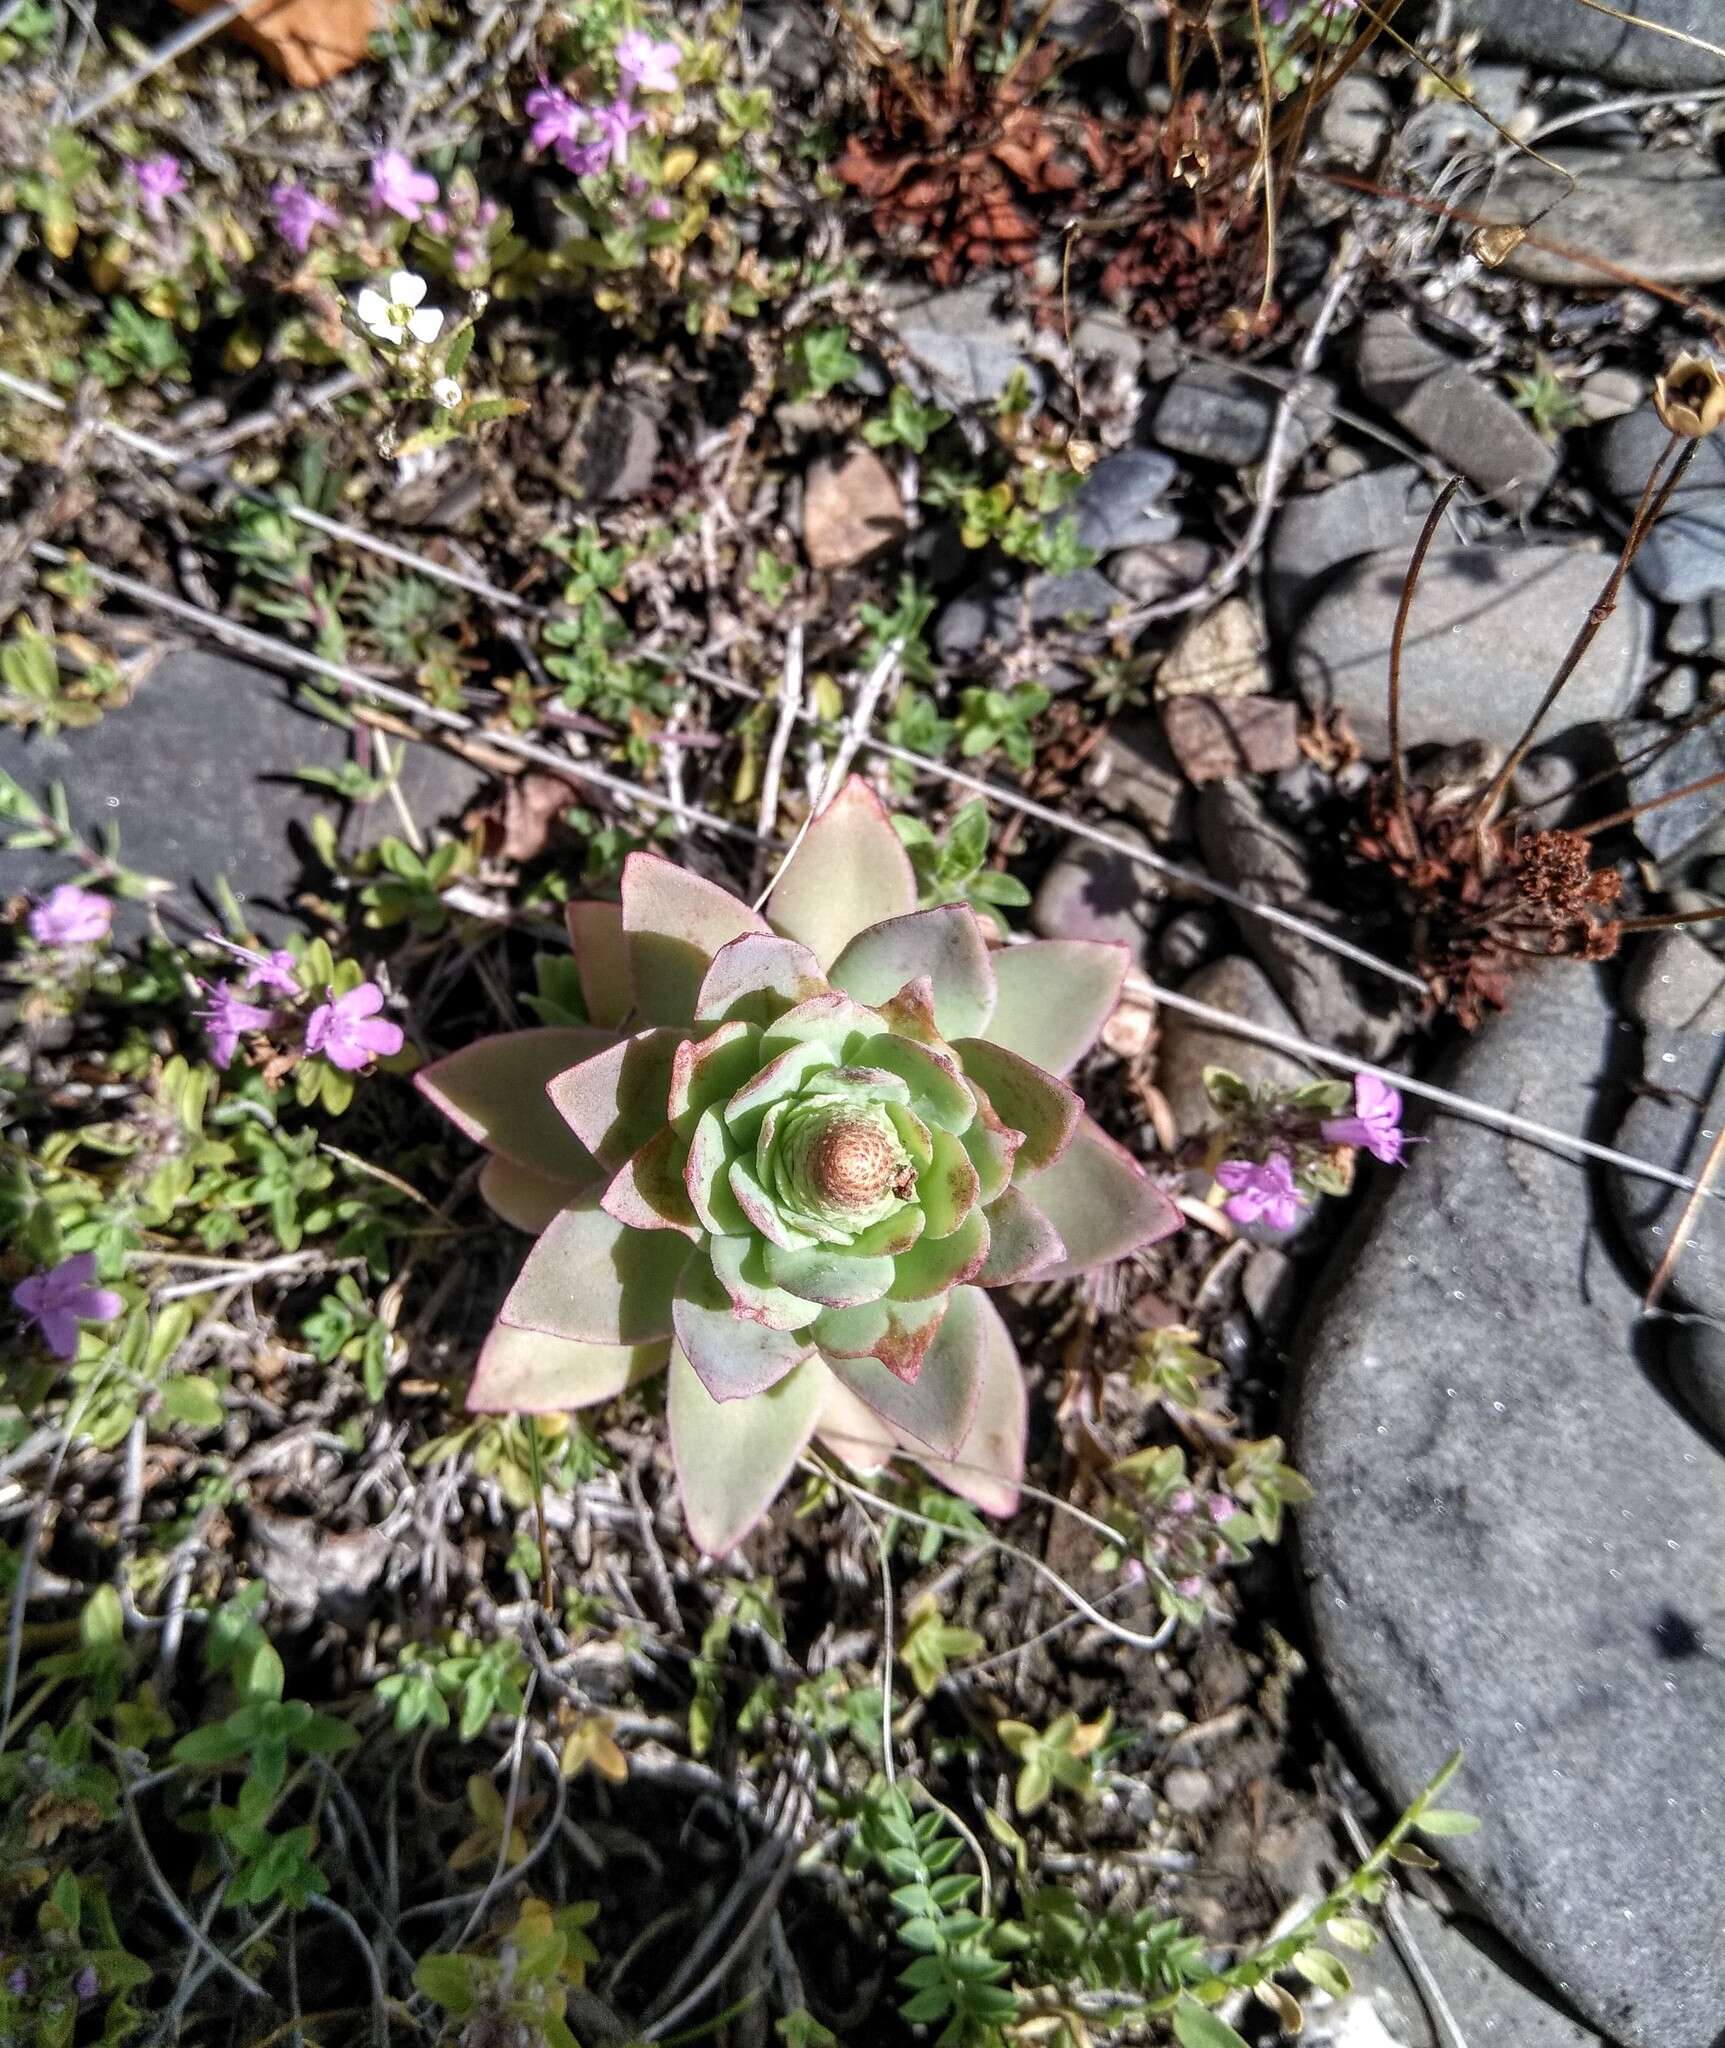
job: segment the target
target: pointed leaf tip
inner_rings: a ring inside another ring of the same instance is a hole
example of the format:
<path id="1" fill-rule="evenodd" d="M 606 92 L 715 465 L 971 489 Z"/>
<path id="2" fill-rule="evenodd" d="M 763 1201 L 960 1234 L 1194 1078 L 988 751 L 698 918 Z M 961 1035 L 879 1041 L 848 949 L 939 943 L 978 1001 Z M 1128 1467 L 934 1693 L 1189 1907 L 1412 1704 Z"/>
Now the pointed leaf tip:
<path id="1" fill-rule="evenodd" d="M 917 891 L 912 865 L 885 809 L 865 781 L 853 776 L 812 824 L 794 854 L 781 866 L 765 908 L 774 929 L 808 947 L 824 968 L 830 965 L 850 940 L 867 927 L 916 911 Z"/>
<path id="2" fill-rule="evenodd" d="M 694 1540 L 708 1555 L 723 1555 L 742 1541 L 778 1495 L 807 1444 L 821 1410 L 829 1375 L 819 1359 L 807 1359 L 765 1392 L 747 1400 L 715 1401 L 681 1350 L 672 1347 L 667 1408 L 672 1453 L 687 1521 Z"/>

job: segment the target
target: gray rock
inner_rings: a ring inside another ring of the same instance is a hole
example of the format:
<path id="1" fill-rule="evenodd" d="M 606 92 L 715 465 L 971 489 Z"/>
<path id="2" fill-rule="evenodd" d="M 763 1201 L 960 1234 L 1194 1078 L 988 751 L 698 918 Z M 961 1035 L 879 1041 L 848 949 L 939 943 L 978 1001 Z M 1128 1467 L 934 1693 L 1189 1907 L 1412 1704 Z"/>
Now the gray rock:
<path id="1" fill-rule="evenodd" d="M 1126 450 L 1106 457 L 1090 471 L 1074 498 L 1060 511 L 1049 516 L 1051 524 L 1073 519 L 1078 540 L 1100 557 L 1122 549 L 1170 541 L 1179 532 L 1178 518 L 1155 503 L 1176 476 L 1176 466 L 1170 458 L 1151 450 Z"/>
<path id="2" fill-rule="evenodd" d="M 1084 625 L 1107 617 L 1109 612 L 1122 605 L 1121 595 L 1108 578 L 1092 567 L 1059 574 L 1040 574 L 1030 578 L 1025 588 L 1030 620 L 1037 626 Z"/>
<path id="3" fill-rule="evenodd" d="M 1209 873 L 1253 900 L 1298 914 L 1312 923 L 1336 930 L 1344 922 L 1314 900 L 1306 860 L 1297 838 L 1270 819 L 1248 785 L 1228 780 L 1208 784 L 1198 793 L 1197 834 Z M 1400 1030 L 1395 1015 L 1372 1011 L 1338 956 L 1278 924 L 1238 911 L 1234 912 L 1248 947 L 1310 1038 L 1377 1059 L 1390 1048 Z"/>
<path id="4" fill-rule="evenodd" d="M 1636 804 L 1674 793 L 1725 768 L 1725 734 L 1716 720 L 1679 733 L 1652 722 L 1617 727 L 1613 736 L 1620 758 L 1636 757 L 1631 787 Z M 1684 853 L 1725 818 L 1725 789 L 1724 785 L 1658 804 L 1634 820 L 1632 828 L 1638 839 L 1672 876 Z M 1655 753 L 1645 751 L 1657 742 L 1663 750 Z"/>
<path id="5" fill-rule="evenodd" d="M 1090 843 L 1072 839 L 1057 857 L 1036 891 L 1029 916 L 1033 929 L 1043 937 L 1081 938 L 1124 943 L 1140 963 L 1143 956 L 1146 924 L 1163 892 L 1158 875 L 1124 855 Z M 1112 825 L 1110 835 L 1148 851 L 1148 842 L 1130 826 Z"/>
<path id="6" fill-rule="evenodd" d="M 1189 590 L 1204 580 L 1215 563 L 1215 552 L 1206 542 L 1193 538 L 1182 538 L 1125 549 L 1112 556 L 1106 565 L 1109 578 L 1125 597 L 1137 604 L 1154 603 Z"/>
<path id="7" fill-rule="evenodd" d="M 1404 545 L 1410 554 L 1435 493 L 1416 465 L 1405 463 L 1363 473 L 1329 488 L 1288 498 L 1276 518 L 1269 545 L 1265 585 L 1266 606 L 1272 628 L 1280 635 L 1291 632 L 1326 579 L 1339 567 L 1373 552 Z"/>
<path id="8" fill-rule="evenodd" d="M 1725 966 L 1688 931 L 1676 929 L 1649 936 L 1633 959 L 1625 990 L 1628 1012 L 1642 1030 L 1641 1081 L 1613 1140 L 1623 1151 L 1694 1176 L 1700 1171 L 1725 1111 Z M 1684 1305 L 1706 1316 L 1725 1317 L 1725 1224 L 1716 1201 L 1704 1201 L 1663 1298 L 1667 1306 Z M 1688 1197 L 1681 1191 L 1620 1173 L 1609 1182 L 1618 1219 L 1644 1270 L 1650 1275 L 1665 1253 Z"/>
<path id="9" fill-rule="evenodd" d="M 1718 1444 L 1725 1449 L 1725 1325 L 1696 1316 L 1683 1316 L 1670 1319 L 1663 1361 L 1679 1398 Z"/>
<path id="10" fill-rule="evenodd" d="M 1359 171 L 1368 168 L 1377 160 L 1389 136 L 1394 104 L 1385 85 L 1362 70 L 1354 70 L 1338 80 L 1323 100 L 1318 122 L 1319 141 L 1331 162 Z"/>
<path id="11" fill-rule="evenodd" d="M 1334 1264 L 1302 1332 L 1293 1455 L 1316 1490 L 1298 1525 L 1318 1659 L 1368 1763 L 1398 1807 L 1459 1747 L 1467 1760 L 1446 1801 L 1481 1815 L 1481 1831 L 1433 1844 L 1476 1896 L 1486 1916 L 1584 2017 L 1626 2048 L 1713 2048 L 1725 2006 L 1725 1865 L 1718 1856 L 1719 1803 L 1704 1765 L 1725 1743 L 1725 1661 L 1705 1646 L 1725 1605 L 1725 1462 L 1640 1370 L 1632 1353 L 1639 1299 L 1593 1234 L 1588 1176 L 1571 1161 L 1470 1122 L 1449 1122 L 1396 1173 L 1373 1172 L 1379 1188 Z M 1464 1049 L 1440 1079 L 1467 1096 L 1570 1130 L 1587 1129 L 1614 1019 L 1596 973 L 1565 962 L 1525 978 L 1514 1007 Z"/>
<path id="12" fill-rule="evenodd" d="M 1433 1976 L 1468 2048 L 1607 2048 L 1599 2036 L 1559 2010 L 1526 1982 L 1526 1970 L 1484 1927 L 1443 1917 L 1421 1898 L 1405 1893 L 1401 1901 L 1406 1924 L 1418 1953 Z"/>
<path id="13" fill-rule="evenodd" d="M 1457 30 L 1478 30 L 1486 51 L 1531 62 L 1544 71 L 1589 73 L 1615 84 L 1668 89 L 1725 82 L 1725 61 L 1711 48 L 1720 42 L 1717 0 L 1624 0 L 1609 13 L 1578 6 L 1571 0 L 1456 0 L 1451 17 Z M 1656 32 L 1639 24 L 1653 24 L 1699 40 L 1701 47 Z"/>
<path id="14" fill-rule="evenodd" d="M 1693 656 L 1709 650 L 1712 637 L 1712 622 L 1708 604 L 1692 602 L 1678 606 L 1667 623 L 1663 639 L 1667 650 L 1678 656 Z"/>
<path id="15" fill-rule="evenodd" d="M 661 441 L 659 421 L 644 404 L 616 392 L 602 392 L 565 442 L 558 465 L 581 499 L 590 502 L 621 502 L 641 495 L 650 485 L 659 457 Z"/>
<path id="16" fill-rule="evenodd" d="M 1607 367 L 1586 378 L 1574 394 L 1587 424 L 1600 424 L 1633 411 L 1645 401 L 1649 387 L 1646 379 L 1629 370 Z"/>
<path id="17" fill-rule="evenodd" d="M 1162 391 L 1149 424 L 1150 437 L 1160 446 L 1196 459 L 1240 469 L 1259 461 L 1265 453 L 1280 395 L 1273 386 L 1225 365 L 1198 362 L 1174 377 Z M 1326 421 L 1320 393 L 1314 391 L 1296 416 L 1293 455 L 1298 457 Z"/>
<path id="18" fill-rule="evenodd" d="M 323 875 L 305 840 L 306 823 L 330 798 L 293 778 L 301 766 L 334 769 L 350 756 L 347 734 L 292 704 L 283 679 L 216 652 L 177 650 L 165 656 L 141 684 L 131 703 L 87 729 L 27 737 L 13 727 L 0 727 L 0 768 L 36 796 L 57 780 L 66 788 L 74 824 L 89 842 L 117 829 L 124 863 L 175 884 L 171 906 L 202 925 L 217 876 L 224 877 L 259 932 L 274 937 L 290 923 L 286 908 L 299 888 Z M 459 814 L 483 786 L 484 775 L 431 745 L 405 747 L 400 787 L 412 815 L 426 826 Z M 0 893 L 48 886 L 69 874 L 65 860 L 41 853 L 0 850 Z M 392 802 L 385 798 L 349 810 L 343 837 L 350 847 L 402 829 Z M 145 925 L 138 905 L 119 905 L 115 930 L 132 937 Z"/>
<path id="19" fill-rule="evenodd" d="M 1101 777 L 1096 786 L 1108 804 L 1127 813 L 1148 830 L 1154 840 L 1165 843 L 1191 837 L 1191 792 L 1155 721 L 1130 714 L 1116 721 L 1101 749 Z"/>
<path id="20" fill-rule="evenodd" d="M 1512 513 L 1524 514 L 1536 504 L 1554 477 L 1559 459 L 1502 391 L 1422 335 L 1397 313 L 1379 312 L 1363 321 L 1355 359 L 1363 394 L 1409 434 Z"/>
<path id="21" fill-rule="evenodd" d="M 1473 738 L 1506 749 L 1517 740 L 1608 576 L 1609 564 L 1601 555 L 1567 545 L 1509 544 L 1432 550 L 1422 570 L 1404 650 L 1402 715 L 1405 745 L 1454 744 Z M 1386 691 L 1392 628 L 1412 549 L 1404 546 L 1345 568 L 1298 627 L 1291 654 L 1295 677 L 1313 710 L 1345 710 L 1367 756 L 1382 760 L 1387 749 Z M 1652 623 L 1647 605 L 1627 587 L 1541 730 L 1542 741 L 1582 725 L 1609 721 L 1625 714 L 1636 697 Z"/>
<path id="22" fill-rule="evenodd" d="M 1188 909 L 1175 914 L 1158 932 L 1156 942 L 1157 963 L 1163 971 L 1176 976 L 1188 974 L 1215 957 L 1222 951 L 1230 935 L 1225 931 L 1220 917 L 1212 911 Z"/>
<path id="23" fill-rule="evenodd" d="M 1253 1087 L 1297 1088 L 1313 1078 L 1303 1062 L 1174 1010 L 1163 1010 L 1156 1079 L 1182 1138 L 1202 1138 L 1222 1123 L 1210 1103 L 1202 1082 L 1204 1069 L 1213 1065 L 1228 1068 Z M 1181 993 L 1246 1022 L 1287 1033 L 1298 1031 L 1297 1023 L 1260 967 L 1242 956 L 1228 956 L 1201 968 L 1182 985 Z"/>
<path id="24" fill-rule="evenodd" d="M 935 382 L 941 403 L 986 404 L 999 397 L 1018 370 L 1026 372 L 1035 391 L 1041 392 L 1041 373 L 1024 358 L 1029 333 L 1023 322 L 996 312 L 997 285 L 985 279 L 947 291 L 931 293 L 921 286 L 882 295 L 897 305 L 893 316 L 902 345 Z"/>
<path id="25" fill-rule="evenodd" d="M 1484 219 L 1534 228 L 1538 241 L 1560 244 L 1663 284 L 1705 284 L 1725 277 L 1725 181 L 1710 158 L 1682 149 L 1653 149 L 1627 156 L 1599 150 L 1569 152 L 1560 162 L 1576 183 L 1529 157 L 1513 157 L 1497 175 L 1478 207 Z M 1539 283 L 1596 288 L 1609 281 L 1595 264 L 1525 240 L 1500 265 L 1505 272 Z"/>
<path id="26" fill-rule="evenodd" d="M 1170 1808 L 1177 1814 L 1195 1816 L 1205 1811 L 1213 1802 L 1215 1794 L 1213 1783 L 1207 1772 L 1194 1766 L 1180 1765 L 1170 1770 L 1163 1782 L 1163 1795 Z"/>
<path id="27" fill-rule="evenodd" d="M 1725 593 L 1725 452 L 1714 437 L 1698 442 L 1686 473 L 1636 557 L 1631 575 L 1657 599 L 1677 604 Z M 1670 437 L 1652 407 L 1648 406 L 1613 421 L 1591 437 L 1600 484 L 1628 515 L 1637 503 L 1654 463 Z"/>

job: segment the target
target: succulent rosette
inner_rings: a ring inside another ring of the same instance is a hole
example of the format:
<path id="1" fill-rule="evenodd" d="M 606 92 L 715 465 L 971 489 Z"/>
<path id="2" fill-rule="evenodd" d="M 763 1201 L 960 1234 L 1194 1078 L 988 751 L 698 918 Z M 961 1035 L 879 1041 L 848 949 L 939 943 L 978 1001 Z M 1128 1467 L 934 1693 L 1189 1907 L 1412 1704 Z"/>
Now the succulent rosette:
<path id="1" fill-rule="evenodd" d="M 618 904 L 576 903 L 567 915 L 589 1026 L 527 1030 L 481 1040 L 422 1071 L 417 1084 L 487 1150 L 481 1190 L 505 1220 L 539 1234 L 481 1352 L 468 1403 L 475 1411 L 560 1412 L 598 1403 L 667 1368 L 670 1441 L 691 1533 L 710 1552 L 732 1548 L 771 1502 L 812 1437 L 864 1472 L 907 1450 L 985 1512 L 1013 1511 L 1024 1458 L 1025 1392 L 1016 1350 L 984 1288 L 1069 1274 L 1112 1260 L 1176 1229 L 1179 1213 L 1132 1158 L 1096 1126 L 1063 1080 L 1112 1012 L 1125 970 L 1124 949 L 1088 941 L 1042 940 L 992 951 L 968 906 L 917 910 L 914 874 L 889 819 L 865 784 L 854 779 L 812 825 L 759 915 L 721 888 L 649 853 L 628 858 Z"/>

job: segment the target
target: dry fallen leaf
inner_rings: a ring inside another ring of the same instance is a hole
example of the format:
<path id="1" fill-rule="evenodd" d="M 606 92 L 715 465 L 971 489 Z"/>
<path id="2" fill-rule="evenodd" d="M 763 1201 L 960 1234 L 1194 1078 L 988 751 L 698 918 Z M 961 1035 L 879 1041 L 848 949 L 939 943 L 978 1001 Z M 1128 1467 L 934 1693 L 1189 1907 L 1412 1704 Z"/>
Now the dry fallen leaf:
<path id="1" fill-rule="evenodd" d="M 296 89 L 325 84 L 362 61 L 368 53 L 368 37 L 382 26 L 380 0 L 257 0 L 246 15 L 223 30 L 244 40 Z M 195 16 L 207 13 L 216 0 L 173 0 L 180 11 Z"/>

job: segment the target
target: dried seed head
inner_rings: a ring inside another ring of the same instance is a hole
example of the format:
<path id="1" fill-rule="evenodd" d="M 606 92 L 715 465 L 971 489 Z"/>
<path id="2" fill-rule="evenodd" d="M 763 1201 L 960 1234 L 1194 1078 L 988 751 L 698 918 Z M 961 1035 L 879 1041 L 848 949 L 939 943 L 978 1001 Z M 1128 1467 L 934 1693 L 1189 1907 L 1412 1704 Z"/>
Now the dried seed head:
<path id="1" fill-rule="evenodd" d="M 1681 352 L 1662 375 L 1655 379 L 1654 400 L 1660 419 L 1671 432 L 1693 439 L 1712 434 L 1725 420 L 1725 376 L 1711 357 L 1690 351 Z"/>
<path id="2" fill-rule="evenodd" d="M 874 1207 L 894 1186 L 902 1162 L 898 1149 L 877 1121 L 869 1117 L 840 1115 L 825 1123 L 816 1136 L 808 1154 L 808 1172 L 818 1197 L 840 1209 L 859 1210 Z"/>

